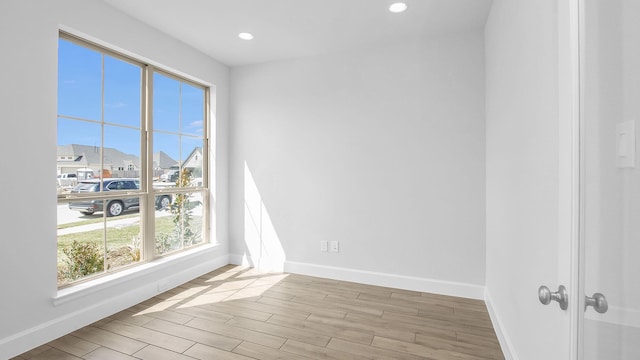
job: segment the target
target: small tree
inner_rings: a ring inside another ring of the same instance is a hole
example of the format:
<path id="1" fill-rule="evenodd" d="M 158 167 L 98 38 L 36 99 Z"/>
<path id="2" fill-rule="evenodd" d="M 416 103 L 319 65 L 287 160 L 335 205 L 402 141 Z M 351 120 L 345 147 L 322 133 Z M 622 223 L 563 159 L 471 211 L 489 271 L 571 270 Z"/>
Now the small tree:
<path id="1" fill-rule="evenodd" d="M 183 245 L 187 246 L 192 244 L 196 236 L 191 227 L 192 208 L 190 200 L 191 193 L 180 193 L 175 196 L 173 203 L 171 207 L 171 212 L 174 216 L 173 220 L 175 227 L 176 234 L 178 239 L 182 239 Z M 191 186 L 192 175 L 190 170 L 183 168 L 176 182 L 176 186 L 180 188 Z"/>

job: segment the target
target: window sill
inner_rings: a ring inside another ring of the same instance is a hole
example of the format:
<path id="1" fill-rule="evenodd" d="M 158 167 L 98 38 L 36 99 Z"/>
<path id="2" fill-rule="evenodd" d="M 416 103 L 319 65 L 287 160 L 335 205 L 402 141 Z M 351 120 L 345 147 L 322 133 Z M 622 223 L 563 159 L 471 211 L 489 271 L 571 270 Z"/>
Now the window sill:
<path id="1" fill-rule="evenodd" d="M 57 294 L 53 299 L 53 305 L 57 307 L 64 304 L 103 290 L 122 284 L 140 277 L 148 275 L 165 266 L 169 263 L 184 259 L 215 249 L 219 245 L 215 244 L 207 244 L 169 256 L 158 259 L 152 262 L 146 263 L 112 274 L 104 276 L 66 288 L 58 290 Z"/>

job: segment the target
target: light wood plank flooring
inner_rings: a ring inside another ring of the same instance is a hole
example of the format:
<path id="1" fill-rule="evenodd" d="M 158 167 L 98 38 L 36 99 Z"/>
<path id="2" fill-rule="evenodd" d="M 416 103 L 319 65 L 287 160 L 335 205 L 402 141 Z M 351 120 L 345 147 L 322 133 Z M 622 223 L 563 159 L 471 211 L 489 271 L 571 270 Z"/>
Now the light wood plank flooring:
<path id="1" fill-rule="evenodd" d="M 261 273 L 255 270 L 230 265 L 210 273 L 128 309 L 23 354 L 15 359 L 110 359 L 173 359 L 356 359 L 504 359 L 484 304 L 480 301 L 291 274 Z"/>

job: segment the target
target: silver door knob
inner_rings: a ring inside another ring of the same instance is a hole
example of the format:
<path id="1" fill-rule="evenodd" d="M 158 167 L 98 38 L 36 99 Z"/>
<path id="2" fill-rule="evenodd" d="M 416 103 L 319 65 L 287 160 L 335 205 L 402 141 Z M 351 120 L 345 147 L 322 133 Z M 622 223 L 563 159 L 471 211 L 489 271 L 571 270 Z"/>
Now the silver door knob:
<path id="1" fill-rule="evenodd" d="M 595 293 L 592 297 L 586 296 L 585 297 L 585 312 L 588 306 L 592 306 L 596 312 L 601 313 L 606 313 L 608 309 L 608 303 L 606 298 L 603 294 L 599 293 Z"/>
<path id="2" fill-rule="evenodd" d="M 568 307 L 568 294 L 566 288 L 562 285 L 560 285 L 557 292 L 551 292 L 547 286 L 540 286 L 538 290 L 538 295 L 539 299 L 542 304 L 546 305 L 550 304 L 552 300 L 558 302 L 561 309 L 565 311 Z"/>

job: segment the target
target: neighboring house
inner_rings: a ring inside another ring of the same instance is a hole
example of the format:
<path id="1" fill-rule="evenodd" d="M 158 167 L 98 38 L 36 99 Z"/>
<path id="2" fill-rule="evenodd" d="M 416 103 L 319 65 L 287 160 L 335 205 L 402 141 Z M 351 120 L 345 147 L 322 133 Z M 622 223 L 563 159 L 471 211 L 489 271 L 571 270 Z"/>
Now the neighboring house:
<path id="1" fill-rule="evenodd" d="M 202 177 L 202 170 L 203 156 L 201 147 L 195 147 L 193 150 L 185 160 L 182 167 L 183 168 L 189 169 L 194 177 Z"/>
<path id="2" fill-rule="evenodd" d="M 202 147 L 195 147 L 182 163 L 174 160 L 167 154 L 161 151 L 154 154 L 154 159 L 153 163 L 154 167 L 154 176 L 164 181 L 168 181 L 165 179 L 173 170 L 179 173 L 180 169 L 188 169 L 194 178 L 202 178 L 202 166 L 203 162 Z"/>
<path id="3" fill-rule="evenodd" d="M 179 171 L 182 169 L 186 169 L 191 172 L 193 179 L 199 179 L 201 185 L 202 172 L 203 156 L 201 147 L 195 147 L 182 163 L 176 162 L 167 155 L 166 153 L 160 152 L 160 154 L 154 154 L 154 176 L 156 177 L 164 175 L 167 176 L 172 171 Z M 161 156 L 165 156 L 173 162 L 168 161 L 164 163 L 165 166 L 161 168 L 156 167 L 156 163 Z"/>
<path id="4" fill-rule="evenodd" d="M 166 173 L 170 169 L 179 169 L 179 163 L 168 155 L 168 154 L 162 151 L 160 151 L 153 154 L 153 174 L 154 178 L 158 178 L 162 175 Z"/>
<path id="5" fill-rule="evenodd" d="M 92 169 L 95 176 L 100 176 L 101 172 L 104 177 L 140 177 L 140 160 L 138 156 L 124 153 L 114 148 L 104 148 L 103 160 L 101 169 L 101 161 L 99 147 L 75 144 L 69 145 L 59 145 L 57 149 L 57 173 L 60 174 L 76 173 L 81 169 L 87 168 Z M 172 168 L 178 163 L 164 152 L 154 153 L 154 168 L 156 168 L 156 158 L 157 160 L 157 169 L 161 173 L 166 169 Z"/>

